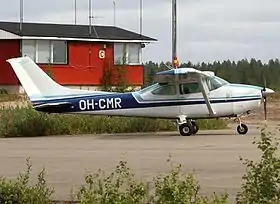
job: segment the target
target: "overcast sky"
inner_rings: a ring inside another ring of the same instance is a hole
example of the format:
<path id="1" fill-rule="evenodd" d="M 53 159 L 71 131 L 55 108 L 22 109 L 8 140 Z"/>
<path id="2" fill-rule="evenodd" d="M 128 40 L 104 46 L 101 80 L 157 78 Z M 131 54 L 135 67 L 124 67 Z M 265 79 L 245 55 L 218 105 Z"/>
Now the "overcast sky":
<path id="1" fill-rule="evenodd" d="M 217 60 L 236 60 L 253 57 L 265 61 L 272 58 L 278 58 L 280 54 L 280 0 L 274 0 L 177 0 L 178 8 L 178 55 L 180 62 L 186 61 L 199 62 L 207 62 Z M 143 34 L 158 39 L 158 42 L 149 45 L 144 49 L 143 58 L 144 61 L 166 61 L 171 59 L 171 0 L 143 0 Z M 41 22 L 70 23 L 74 23 L 74 0 L 24 0 L 24 21 Z M 134 31 L 139 32 L 139 0 L 116 0 L 116 25 Z M 94 19 L 93 24 L 113 25 L 113 0 L 92 0 L 93 14 L 100 18 Z M 17 21 L 19 18 L 19 0 L 9 0 L 0 7 L 0 21 Z M 88 0 L 77 0 L 77 23 L 88 24 Z"/>

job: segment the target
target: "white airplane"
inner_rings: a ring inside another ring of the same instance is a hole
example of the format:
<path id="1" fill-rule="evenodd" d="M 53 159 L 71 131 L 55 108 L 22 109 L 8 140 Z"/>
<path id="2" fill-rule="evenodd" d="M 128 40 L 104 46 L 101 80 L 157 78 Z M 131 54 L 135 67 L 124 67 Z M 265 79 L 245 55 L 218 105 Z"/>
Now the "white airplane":
<path id="1" fill-rule="evenodd" d="M 186 136 L 195 135 L 198 131 L 197 119 L 233 117 L 239 121 L 237 132 L 240 134 L 245 134 L 249 131 L 247 125 L 241 122 L 241 116 L 248 114 L 253 110 L 260 107 L 262 99 L 273 93 L 273 90 L 256 86 L 237 84 L 232 84 L 217 76 L 213 72 L 207 71 L 200 71 L 193 68 L 182 68 L 163 71 L 156 74 L 155 79 L 157 83 L 138 91 L 126 93 L 120 93 L 72 89 L 60 85 L 54 81 L 33 61 L 28 57 L 20 57 L 7 60 L 10 64 L 25 90 L 34 109 L 44 112 L 53 113 L 86 114 L 114 116 L 131 116 L 155 118 L 176 119 L 179 131 L 182 136 Z M 265 120 L 266 118 L 266 99 L 265 101 Z"/>

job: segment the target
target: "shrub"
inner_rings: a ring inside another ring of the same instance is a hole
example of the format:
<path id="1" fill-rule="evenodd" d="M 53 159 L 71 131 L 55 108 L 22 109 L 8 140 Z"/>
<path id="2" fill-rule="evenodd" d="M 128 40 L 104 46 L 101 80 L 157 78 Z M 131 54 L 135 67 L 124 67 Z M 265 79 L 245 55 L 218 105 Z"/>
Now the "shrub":
<path id="1" fill-rule="evenodd" d="M 191 203 L 200 204 L 211 204 L 209 203 L 218 204 L 224 204 L 228 203 L 228 194 L 224 193 L 223 195 L 219 196 L 214 193 L 210 198 L 208 197 L 199 195 L 200 186 L 198 182 L 195 178 L 193 174 L 189 173 L 182 172 L 182 165 L 178 164 L 174 166 L 171 162 L 171 158 L 169 158 L 168 161 L 171 165 L 171 170 L 166 174 L 160 175 L 153 179 L 154 183 L 155 189 L 151 198 L 152 203 L 159 204 L 193 204 Z"/>
<path id="2" fill-rule="evenodd" d="M 51 202 L 50 197 L 53 193 L 54 191 L 46 185 L 45 174 L 45 170 L 43 169 L 38 175 L 38 179 L 37 183 L 33 186 L 29 184 L 30 180 L 31 168 L 31 164 L 29 163 L 29 159 L 27 159 L 27 171 L 24 173 L 20 173 L 15 181 L 6 179 L 7 178 L 1 178 L 0 181 L 0 203 L 15 203 L 22 204 L 31 203 L 50 204 Z"/>
<path id="3" fill-rule="evenodd" d="M 192 174 L 184 174 L 181 170 L 181 165 L 172 168 L 168 174 L 159 176 L 153 179 L 154 183 L 145 182 L 136 180 L 126 162 L 120 161 L 119 164 L 111 174 L 106 175 L 102 170 L 98 170 L 97 173 L 87 175 L 85 179 L 85 184 L 81 187 L 76 195 L 77 199 L 81 204 L 97 203 L 114 203 L 123 204 L 132 203 L 167 204 L 193 204 L 191 203 L 200 204 L 224 204 L 228 203 L 228 194 L 225 194 L 219 197 L 214 193 L 211 198 L 204 197 L 199 195 L 199 186 Z M 150 190 L 152 186 L 154 190 Z"/>
<path id="4" fill-rule="evenodd" d="M 244 181 L 241 187 L 241 191 L 237 195 L 236 202 L 241 204 L 242 203 L 279 203 L 280 199 L 280 158 L 277 154 L 279 144 L 276 138 L 273 138 L 271 133 L 266 131 L 266 127 L 261 130 L 261 136 L 259 141 L 255 139 L 252 144 L 256 144 L 258 148 L 261 152 L 261 156 L 260 161 L 256 162 L 252 161 L 252 160 L 240 158 L 240 159 L 247 168 L 246 174 L 242 177 Z"/>
<path id="5" fill-rule="evenodd" d="M 102 203 L 119 203 L 119 204 L 124 203 L 142 203 L 147 197 L 147 188 L 143 182 L 137 182 L 134 177 L 134 174 L 131 173 L 129 168 L 127 167 L 126 162 L 120 161 L 118 166 L 116 168 L 111 174 L 107 175 L 101 169 L 96 172 L 98 173 L 87 175 L 85 179 L 85 185 L 83 185 L 77 194 L 77 199 L 81 204 Z"/>
<path id="6" fill-rule="evenodd" d="M 66 114 L 49 114 L 36 111 L 31 107 L 12 107 L 0 110 L 0 135 L 4 137 L 29 136 L 63 135 L 80 134 L 89 134 L 112 133 L 123 133 L 146 132 L 171 131 L 177 131 L 176 125 L 169 120 L 128 117 L 112 117 L 102 116 Z M 199 121 L 200 128 L 209 129 L 213 126 L 213 129 L 223 128 L 226 126 L 226 122 L 219 120 L 205 120 L 203 121 Z"/>

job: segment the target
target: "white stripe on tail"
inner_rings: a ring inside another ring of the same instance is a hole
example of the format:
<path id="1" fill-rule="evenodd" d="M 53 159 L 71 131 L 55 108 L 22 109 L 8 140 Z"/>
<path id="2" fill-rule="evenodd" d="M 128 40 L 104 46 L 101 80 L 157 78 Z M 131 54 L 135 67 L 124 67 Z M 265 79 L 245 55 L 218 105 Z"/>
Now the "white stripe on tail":
<path id="1" fill-rule="evenodd" d="M 60 98 L 64 96 L 66 97 L 68 96 L 70 97 L 74 95 L 99 94 L 103 94 L 108 92 L 91 91 L 67 88 L 62 86 L 57 83 L 46 74 L 33 60 L 28 57 L 21 57 L 17 58 L 13 58 L 6 61 L 9 62 L 18 78 L 26 92 L 31 101 L 38 100 L 45 100 L 48 98 Z"/>

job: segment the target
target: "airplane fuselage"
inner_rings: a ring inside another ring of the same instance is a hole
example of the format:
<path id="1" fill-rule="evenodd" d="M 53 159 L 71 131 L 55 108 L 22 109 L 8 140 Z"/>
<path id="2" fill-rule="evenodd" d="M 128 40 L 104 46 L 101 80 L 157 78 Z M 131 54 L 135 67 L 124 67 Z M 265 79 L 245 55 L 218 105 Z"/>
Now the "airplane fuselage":
<path id="1" fill-rule="evenodd" d="M 211 118 L 203 97 L 201 93 L 197 93 L 185 95 L 175 95 L 168 98 L 156 98 L 151 95 L 139 92 L 132 92 L 130 93 L 112 93 L 96 95 L 68 96 L 62 98 L 52 99 L 41 101 L 33 101 L 34 105 L 44 103 L 60 103 L 65 102 L 69 103 L 68 105 L 42 108 L 36 108 L 36 110 L 53 113 L 70 113 L 117 116 L 132 116 L 156 118 L 165 118 L 174 119 L 181 115 L 184 115 L 188 118 L 196 119 L 201 118 Z M 237 115 L 254 109 L 260 106 L 262 97 L 259 87 L 243 85 L 229 84 L 212 91 L 208 93 L 211 105 L 215 113 L 215 117 L 228 117 Z"/>

